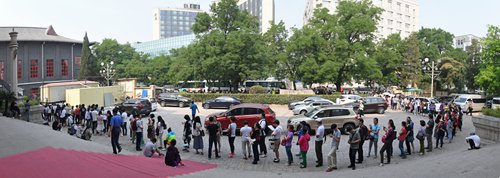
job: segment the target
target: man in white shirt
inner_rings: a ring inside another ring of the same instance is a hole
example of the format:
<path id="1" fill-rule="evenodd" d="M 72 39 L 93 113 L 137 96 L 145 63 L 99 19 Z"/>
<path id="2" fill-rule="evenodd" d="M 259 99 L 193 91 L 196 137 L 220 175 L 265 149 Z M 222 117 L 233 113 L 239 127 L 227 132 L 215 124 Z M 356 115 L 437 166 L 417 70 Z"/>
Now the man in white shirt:
<path id="1" fill-rule="evenodd" d="M 94 109 L 96 108 L 92 109 L 91 116 L 92 114 L 92 134 L 94 134 L 97 127 L 98 121 L 97 123 L 98 118 L 97 120 L 98 113 L 96 109 Z"/>
<path id="2" fill-rule="evenodd" d="M 143 138 L 143 124 L 142 119 L 140 115 L 138 115 L 138 120 L 136 122 L 137 127 L 136 134 L 136 151 L 142 151 L 141 147 L 141 143 Z"/>
<path id="3" fill-rule="evenodd" d="M 60 115 L 59 114 L 61 124 L 64 126 L 66 123 L 65 119 L 66 115 L 66 110 L 64 109 L 62 109 Z"/>
<path id="4" fill-rule="evenodd" d="M 321 118 L 319 118 L 315 120 L 318 124 L 319 125 L 317 129 L 316 128 L 315 145 L 315 150 L 317 159 L 317 163 L 316 167 L 320 167 L 323 166 L 323 160 L 322 147 L 324 136 L 325 129 Z"/>
<path id="5" fill-rule="evenodd" d="M 279 147 L 281 142 L 280 140 L 283 130 L 280 124 L 279 120 L 275 120 L 274 123 L 274 129 L 272 134 L 271 134 L 274 138 L 274 148 L 273 150 L 275 153 L 276 158 L 273 161 L 273 162 L 278 163 L 280 162 L 279 153 Z"/>
<path id="6" fill-rule="evenodd" d="M 341 133 L 336 124 L 332 124 L 331 128 L 332 132 L 333 133 L 329 136 L 332 138 L 331 149 L 328 155 L 328 168 L 326 171 L 326 172 L 330 172 L 337 169 L 337 165 L 336 152 L 338 149 L 341 137 Z"/>
<path id="7" fill-rule="evenodd" d="M 475 134 L 476 133 L 471 133 L 470 136 L 465 138 L 466 142 L 469 143 L 470 147 L 469 150 L 478 149 L 480 149 L 480 137 Z"/>
<path id="8" fill-rule="evenodd" d="M 267 124 L 265 118 L 265 113 L 262 113 L 261 120 L 259 122 L 260 127 L 261 125 L 261 130 L 259 143 L 260 147 L 260 154 L 262 155 L 262 159 L 263 158 L 267 157 L 267 150 L 265 142 L 266 138 L 265 138 L 267 134 L 266 131 Z M 256 154 L 255 156 L 257 156 Z"/>
<path id="9" fill-rule="evenodd" d="M 149 157 L 153 157 L 154 155 L 154 153 L 158 153 L 158 156 L 162 156 L 163 155 L 156 147 L 156 142 L 157 142 L 156 138 L 152 138 L 151 140 L 146 143 L 143 154 L 145 155 L 143 156 Z"/>
<path id="10" fill-rule="evenodd" d="M 251 153 L 250 144 L 250 133 L 252 132 L 252 128 L 248 126 L 248 121 L 244 121 L 243 123 L 244 125 L 240 130 L 241 138 L 242 142 L 242 146 L 243 154 L 245 160 L 249 158 L 250 157 L 252 157 Z M 259 155 L 254 155 L 257 156 Z"/>
<path id="11" fill-rule="evenodd" d="M 122 117 L 123 122 L 122 129 L 122 133 L 123 131 L 122 135 L 125 136 L 127 135 L 127 123 L 128 113 L 124 111 L 123 111 L 121 115 Z"/>

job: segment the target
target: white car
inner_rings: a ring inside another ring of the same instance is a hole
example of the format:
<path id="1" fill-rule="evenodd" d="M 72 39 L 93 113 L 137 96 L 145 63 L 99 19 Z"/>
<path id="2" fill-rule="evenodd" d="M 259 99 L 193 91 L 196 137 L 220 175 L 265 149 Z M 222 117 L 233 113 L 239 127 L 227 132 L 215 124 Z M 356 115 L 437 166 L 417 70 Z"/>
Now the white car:
<path id="1" fill-rule="evenodd" d="M 156 111 L 158 107 L 158 103 L 157 103 L 155 98 L 150 98 L 148 99 L 151 103 L 151 109 L 152 111 Z"/>
<path id="2" fill-rule="evenodd" d="M 294 107 L 293 112 L 294 115 L 305 114 L 309 112 L 315 108 L 315 107 L 320 106 L 327 106 L 336 105 L 332 101 L 324 99 L 322 100 L 312 101 L 307 103 L 303 105 L 298 105 Z"/>
<path id="3" fill-rule="evenodd" d="M 494 97 L 492 100 L 492 108 L 495 109 L 500 109 L 500 97 Z"/>
<path id="4" fill-rule="evenodd" d="M 320 100 L 324 99 L 319 96 L 311 96 L 306 98 L 302 101 L 298 101 L 289 103 L 288 107 L 291 111 L 292 110 L 296 107 L 295 106 L 299 105 L 303 105 L 310 102 L 318 100 Z"/>
<path id="5" fill-rule="evenodd" d="M 357 95 L 343 95 L 338 99 L 337 100 L 337 104 L 341 104 L 352 103 L 360 99 L 361 97 Z"/>

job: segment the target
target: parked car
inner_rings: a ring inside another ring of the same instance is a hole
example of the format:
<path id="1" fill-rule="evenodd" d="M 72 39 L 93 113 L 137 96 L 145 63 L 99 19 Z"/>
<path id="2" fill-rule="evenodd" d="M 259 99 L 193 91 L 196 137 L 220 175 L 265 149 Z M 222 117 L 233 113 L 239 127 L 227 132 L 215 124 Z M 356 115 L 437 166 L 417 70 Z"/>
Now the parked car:
<path id="1" fill-rule="evenodd" d="M 316 87 L 312 89 L 315 93 L 315 94 L 322 95 L 329 95 L 334 93 L 336 91 L 333 88 L 324 86 L 319 86 L 317 87 Z"/>
<path id="2" fill-rule="evenodd" d="M 129 99 L 124 102 L 118 105 L 117 107 L 120 111 L 124 111 L 128 113 L 134 114 L 149 115 L 152 111 L 152 106 L 151 102 L 147 99 Z"/>
<path id="3" fill-rule="evenodd" d="M 162 107 L 170 106 L 174 106 L 183 107 L 190 106 L 192 99 L 188 98 L 176 93 L 162 93 L 158 95 L 158 101 Z"/>
<path id="4" fill-rule="evenodd" d="M 472 105 L 473 111 L 481 111 L 486 102 L 486 99 L 480 95 L 468 94 L 464 95 L 460 95 L 454 100 L 454 104 L 460 107 L 463 111 L 467 111 L 468 107 L 468 102 L 472 102 Z"/>
<path id="5" fill-rule="evenodd" d="M 436 112 L 440 112 L 440 108 L 441 102 L 438 102 L 440 101 L 433 98 L 421 97 L 417 97 L 414 99 L 421 100 L 419 101 L 424 102 L 424 107 L 426 107 L 428 102 L 434 103 L 435 109 Z M 424 108 L 427 109 L 429 108 Z"/>
<path id="6" fill-rule="evenodd" d="M 298 101 L 292 102 L 288 104 L 288 108 L 291 110 L 293 110 L 295 106 L 305 104 L 309 102 L 323 99 L 322 97 L 316 96 L 310 96 L 312 97 L 307 97 L 303 100 L 302 101 Z"/>
<path id="7" fill-rule="evenodd" d="M 355 107 L 354 105 L 355 110 L 358 110 L 359 108 L 359 102 L 363 102 L 364 106 L 364 113 L 375 113 L 384 114 L 387 109 L 388 105 L 388 103 L 383 98 L 379 97 L 364 97 L 357 101 Z"/>
<path id="8" fill-rule="evenodd" d="M 153 112 L 157 110 L 158 106 L 158 104 L 155 98 L 149 98 L 150 103 L 151 101 L 152 110 Z"/>
<path id="9" fill-rule="evenodd" d="M 299 115 L 290 117 L 287 122 L 288 125 L 293 125 L 296 130 L 300 129 L 299 122 L 304 121 L 310 125 L 313 131 L 319 126 L 315 119 L 322 119 L 322 123 L 326 126 L 325 129 L 329 131 L 330 126 L 333 124 L 337 124 L 339 128 L 343 133 L 349 127 L 356 128 L 358 125 L 358 121 L 355 111 L 351 108 L 342 107 L 336 106 L 321 106 L 319 107 L 315 107 L 315 109 L 303 115 Z"/>
<path id="10" fill-rule="evenodd" d="M 357 95 L 343 95 L 338 99 L 339 103 L 338 101 L 337 104 L 341 104 L 350 103 L 354 102 L 360 99 L 361 97 Z"/>
<path id="11" fill-rule="evenodd" d="M 205 121 L 205 125 L 207 125 L 210 117 L 214 117 L 216 119 L 220 122 L 223 129 L 227 129 L 230 123 L 231 123 L 230 119 L 233 115 L 237 119 L 236 123 L 237 125 L 237 129 L 243 128 L 243 122 L 248 121 L 249 126 L 253 126 L 256 123 L 261 119 L 261 113 L 265 113 L 266 121 L 267 124 L 273 123 L 276 119 L 276 115 L 272 109 L 268 105 L 260 104 L 249 104 L 245 103 L 243 104 L 235 105 L 235 106 L 224 112 L 210 114 L 210 115 L 206 116 Z"/>
<path id="12" fill-rule="evenodd" d="M 231 108 L 231 107 L 242 103 L 241 102 L 238 98 L 226 96 L 217 97 L 217 98 L 213 100 L 208 100 L 203 102 L 202 104 L 203 108 L 207 109 L 214 108 Z"/>
<path id="13" fill-rule="evenodd" d="M 329 100 L 323 99 L 324 100 L 320 100 L 312 101 L 306 104 L 302 105 L 298 105 L 294 107 L 293 112 L 294 115 L 305 114 L 309 112 L 315 108 L 313 107 L 322 106 L 330 106 L 336 104 Z"/>
<path id="14" fill-rule="evenodd" d="M 435 97 L 435 98 L 439 103 L 444 102 L 445 102 L 446 106 L 449 102 L 453 102 L 453 101 L 455 98 L 455 96 L 438 96 L 440 97 Z"/>
<path id="15" fill-rule="evenodd" d="M 492 100 L 492 107 L 490 108 L 496 109 L 500 109 L 500 97 L 494 97 Z"/>

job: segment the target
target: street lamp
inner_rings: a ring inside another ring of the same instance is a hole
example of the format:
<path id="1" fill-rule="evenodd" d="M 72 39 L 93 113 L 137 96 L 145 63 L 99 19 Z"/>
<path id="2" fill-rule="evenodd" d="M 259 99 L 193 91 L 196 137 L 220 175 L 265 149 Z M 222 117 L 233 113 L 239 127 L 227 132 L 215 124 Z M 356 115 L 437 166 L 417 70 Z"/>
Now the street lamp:
<path id="1" fill-rule="evenodd" d="M 102 69 L 100 71 L 100 75 L 104 78 L 105 78 L 107 82 L 107 86 L 111 85 L 110 84 L 110 81 L 114 76 L 116 73 L 115 74 L 115 69 L 113 68 L 114 62 L 112 61 L 109 63 L 107 63 L 101 62 L 101 65 Z"/>
<path id="2" fill-rule="evenodd" d="M 441 72 L 437 67 L 434 62 L 434 60 L 430 61 L 429 60 L 429 58 L 425 58 L 422 62 L 422 68 L 423 72 L 429 74 L 431 78 L 431 98 L 433 97 L 434 89 L 434 80 Z M 430 62 L 430 65 L 429 63 Z"/>

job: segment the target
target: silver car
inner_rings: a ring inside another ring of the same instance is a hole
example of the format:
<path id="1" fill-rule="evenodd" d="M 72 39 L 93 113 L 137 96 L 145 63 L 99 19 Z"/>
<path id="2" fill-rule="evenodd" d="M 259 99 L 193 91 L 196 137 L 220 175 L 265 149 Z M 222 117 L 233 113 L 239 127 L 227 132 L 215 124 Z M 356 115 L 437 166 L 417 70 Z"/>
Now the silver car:
<path id="1" fill-rule="evenodd" d="M 306 98 L 302 101 L 298 101 L 289 103 L 288 106 L 289 109 L 292 110 L 298 105 L 302 105 L 308 103 L 312 101 L 321 100 L 323 100 L 323 98 L 318 96 L 311 96 Z"/>
<path id="2" fill-rule="evenodd" d="M 302 105 L 298 105 L 294 107 L 293 112 L 294 115 L 305 114 L 309 112 L 315 108 L 315 107 L 320 106 L 330 106 L 336 104 L 329 100 L 323 99 L 324 100 L 311 101 L 307 103 Z"/>
<path id="3" fill-rule="evenodd" d="M 321 119 L 327 130 L 329 129 L 332 124 L 336 124 L 343 133 L 347 127 L 356 128 L 358 125 L 358 119 L 356 118 L 356 114 L 352 108 L 343 107 L 335 106 L 320 106 L 315 108 L 311 111 L 303 115 L 298 115 L 290 117 L 287 122 L 288 125 L 292 125 L 298 130 L 299 125 L 301 121 L 304 121 L 311 126 L 311 129 L 314 130 L 318 127 L 318 122 L 317 124 L 316 119 Z"/>

